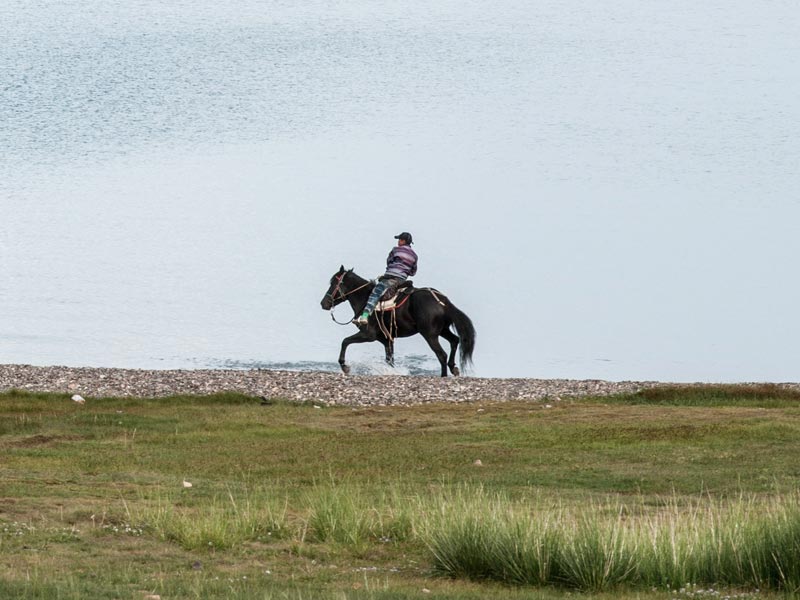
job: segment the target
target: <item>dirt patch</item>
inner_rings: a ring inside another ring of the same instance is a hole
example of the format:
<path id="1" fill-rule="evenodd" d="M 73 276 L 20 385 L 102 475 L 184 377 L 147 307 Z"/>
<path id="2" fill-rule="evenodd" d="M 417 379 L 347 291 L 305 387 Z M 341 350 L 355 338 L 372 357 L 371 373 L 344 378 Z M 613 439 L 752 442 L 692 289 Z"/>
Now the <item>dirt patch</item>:
<path id="1" fill-rule="evenodd" d="M 15 448 L 30 448 L 35 447 L 50 446 L 67 441 L 76 441 L 84 439 L 82 436 L 72 435 L 53 435 L 37 434 L 13 440 L 9 440 L 4 443 L 0 444 L 0 446 Z"/>

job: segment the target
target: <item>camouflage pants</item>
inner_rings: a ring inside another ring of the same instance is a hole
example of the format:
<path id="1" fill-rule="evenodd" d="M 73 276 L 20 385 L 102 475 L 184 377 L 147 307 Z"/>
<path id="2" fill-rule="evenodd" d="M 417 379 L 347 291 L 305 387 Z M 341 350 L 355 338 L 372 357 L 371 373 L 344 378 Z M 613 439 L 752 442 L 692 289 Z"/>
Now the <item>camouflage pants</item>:
<path id="1" fill-rule="evenodd" d="M 371 314 L 374 310 L 381 297 L 389 290 L 393 292 L 403 283 L 404 279 L 398 277 L 382 276 L 378 280 L 364 308 L 364 312 Z"/>

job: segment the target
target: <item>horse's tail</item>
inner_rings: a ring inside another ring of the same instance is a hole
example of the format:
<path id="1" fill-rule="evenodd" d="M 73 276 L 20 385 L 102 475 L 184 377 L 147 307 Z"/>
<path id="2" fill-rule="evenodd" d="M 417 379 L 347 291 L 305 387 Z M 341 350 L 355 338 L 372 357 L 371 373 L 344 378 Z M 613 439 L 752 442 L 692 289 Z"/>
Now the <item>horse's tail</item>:
<path id="1" fill-rule="evenodd" d="M 475 329 L 472 322 L 468 316 L 451 303 L 446 306 L 447 315 L 451 320 L 460 339 L 460 365 L 462 370 L 472 364 L 472 356 L 474 349 L 476 334 Z"/>

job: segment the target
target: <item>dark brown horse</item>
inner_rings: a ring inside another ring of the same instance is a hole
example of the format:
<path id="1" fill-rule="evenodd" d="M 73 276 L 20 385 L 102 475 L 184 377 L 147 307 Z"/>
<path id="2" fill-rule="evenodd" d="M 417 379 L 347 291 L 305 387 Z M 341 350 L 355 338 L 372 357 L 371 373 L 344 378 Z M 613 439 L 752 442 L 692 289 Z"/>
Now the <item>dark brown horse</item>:
<path id="1" fill-rule="evenodd" d="M 394 354 L 394 338 L 411 336 L 420 333 L 437 356 L 441 366 L 441 376 L 446 378 L 448 366 L 452 375 L 459 375 L 460 371 L 455 362 L 456 352 L 460 345 L 460 365 L 462 370 L 471 363 L 476 334 L 471 320 L 442 294 L 429 288 L 413 288 L 407 300 L 394 309 L 394 314 L 377 311 L 370 316 L 368 323 L 355 334 L 343 339 L 338 362 L 346 375 L 351 371 L 345 360 L 346 349 L 350 344 L 379 341 L 385 348 L 386 362 L 393 366 Z M 355 316 L 361 313 L 375 284 L 342 267 L 331 278 L 329 287 L 320 304 L 324 310 L 329 310 L 345 301 L 349 302 Z M 439 336 L 451 343 L 449 357 L 439 342 Z M 458 335 L 449 328 L 453 325 Z"/>

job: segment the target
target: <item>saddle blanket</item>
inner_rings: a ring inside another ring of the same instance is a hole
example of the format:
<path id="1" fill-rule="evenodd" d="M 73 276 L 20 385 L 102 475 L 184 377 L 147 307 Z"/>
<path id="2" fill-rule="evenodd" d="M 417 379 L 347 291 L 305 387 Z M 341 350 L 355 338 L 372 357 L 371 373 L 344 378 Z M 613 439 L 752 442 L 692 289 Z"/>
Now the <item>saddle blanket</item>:
<path id="1" fill-rule="evenodd" d="M 375 308 L 376 311 L 388 311 L 393 310 L 402 305 L 415 290 L 410 282 L 406 282 L 393 294 L 387 298 L 385 294 Z"/>

